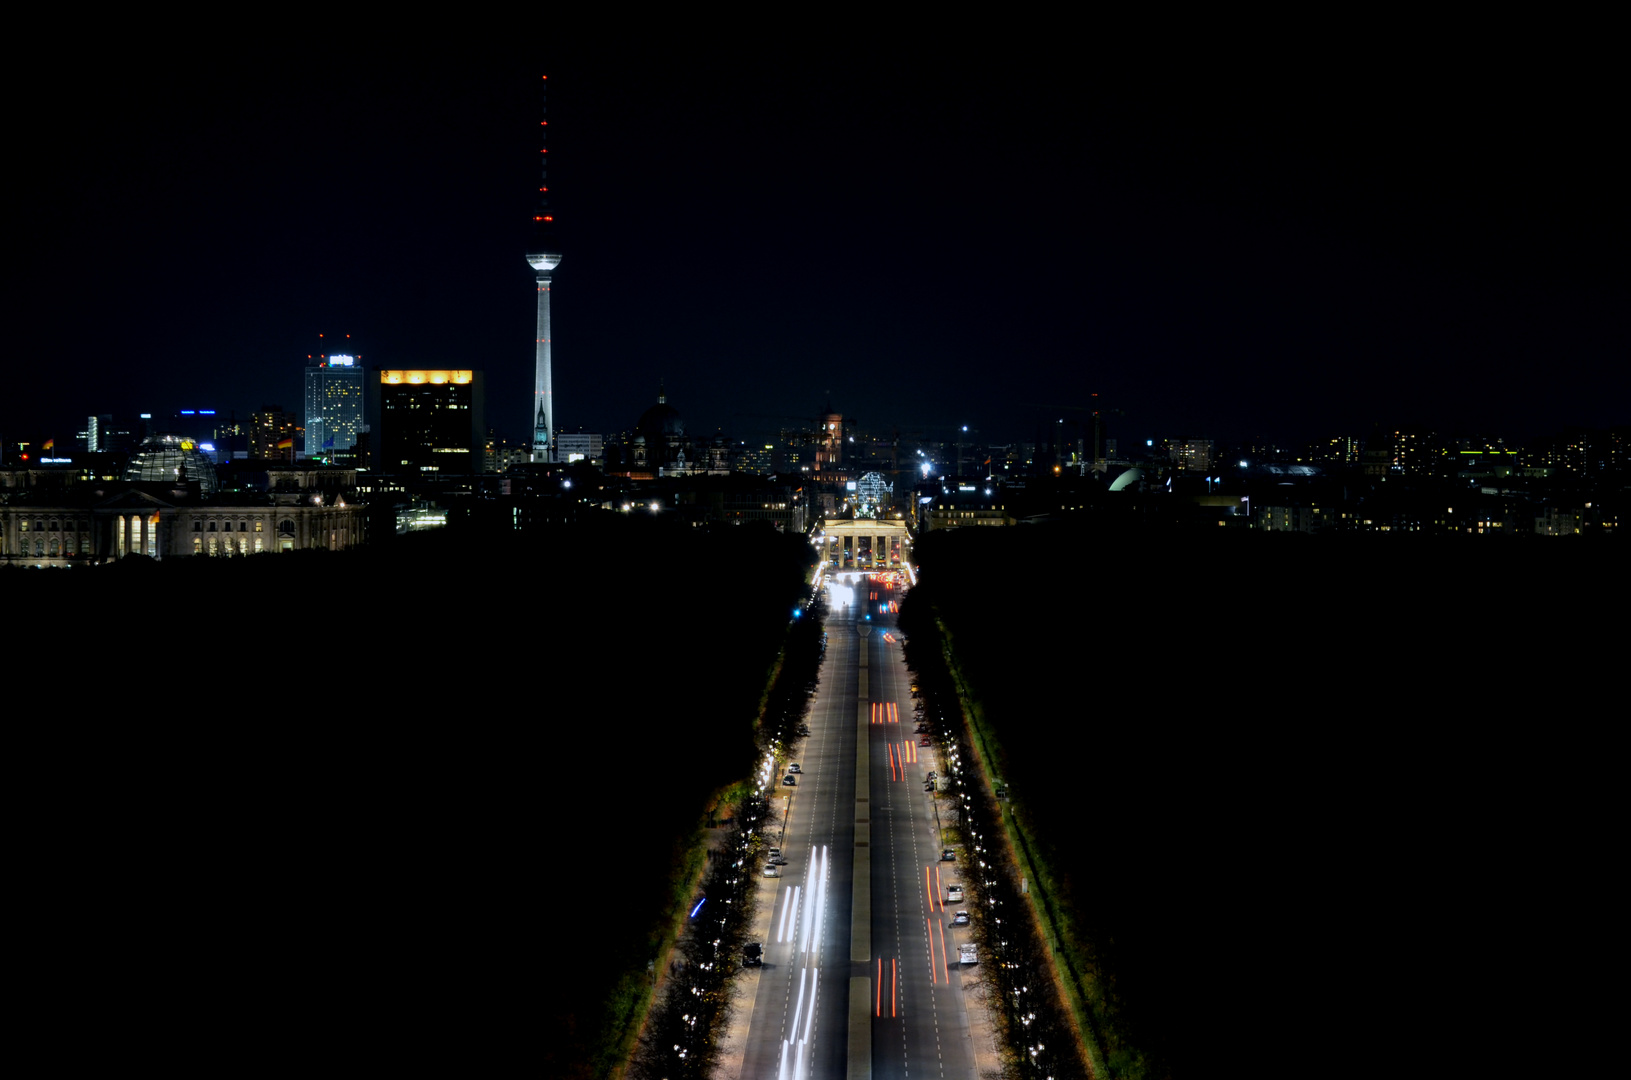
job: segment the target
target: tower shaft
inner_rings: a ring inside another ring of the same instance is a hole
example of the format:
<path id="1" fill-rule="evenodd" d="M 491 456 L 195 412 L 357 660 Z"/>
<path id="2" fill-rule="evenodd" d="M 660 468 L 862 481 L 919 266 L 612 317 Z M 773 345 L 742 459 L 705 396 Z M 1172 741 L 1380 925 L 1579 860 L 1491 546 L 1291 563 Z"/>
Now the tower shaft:
<path id="1" fill-rule="evenodd" d="M 534 427 L 532 446 L 532 461 L 536 463 L 552 461 L 555 430 L 553 419 L 550 313 L 550 276 L 546 271 L 537 275 L 537 334 L 535 358 L 535 380 Z"/>

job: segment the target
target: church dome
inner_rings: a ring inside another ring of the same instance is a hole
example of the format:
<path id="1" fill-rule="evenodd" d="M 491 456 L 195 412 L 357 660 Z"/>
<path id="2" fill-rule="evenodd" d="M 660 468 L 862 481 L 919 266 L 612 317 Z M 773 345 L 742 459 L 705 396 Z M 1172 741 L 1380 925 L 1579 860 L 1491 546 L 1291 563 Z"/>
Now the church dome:
<path id="1" fill-rule="evenodd" d="M 680 437 L 684 435 L 684 421 L 679 411 L 666 403 L 666 394 L 660 389 L 657 402 L 643 413 L 636 425 L 636 432 L 645 435 L 649 439 L 656 440 L 665 437 Z"/>

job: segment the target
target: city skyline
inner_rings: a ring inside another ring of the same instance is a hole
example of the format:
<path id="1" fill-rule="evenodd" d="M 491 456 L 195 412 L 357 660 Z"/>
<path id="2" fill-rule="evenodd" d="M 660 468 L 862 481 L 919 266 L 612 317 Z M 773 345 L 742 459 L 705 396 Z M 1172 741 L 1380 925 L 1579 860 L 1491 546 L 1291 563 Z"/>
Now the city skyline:
<path id="1" fill-rule="evenodd" d="M 301 372 L 317 331 L 351 330 L 368 367 L 466 367 L 487 372 L 494 401 L 519 400 L 537 368 L 527 345 L 526 215 L 535 198 L 537 76 L 550 74 L 552 145 L 563 151 L 560 296 L 557 429 L 613 432 L 628 425 L 663 381 L 695 430 L 747 437 L 754 415 L 816 413 L 824 401 L 863 423 L 932 429 L 968 423 L 993 439 L 1030 440 L 1055 406 L 1117 408 L 1113 437 L 1307 440 L 1408 423 L 1517 440 L 1626 421 L 1625 219 L 1605 138 L 1612 112 L 1589 62 L 1558 81 L 1475 62 L 1402 55 L 1385 83 L 1346 62 L 1285 64 L 1247 80 L 1221 62 L 1156 66 L 1036 63 L 999 42 L 978 50 L 802 49 L 772 60 L 632 48 L 599 53 L 562 41 L 552 57 L 508 50 L 351 57 L 319 50 L 292 72 L 268 52 L 198 62 L 183 73 L 145 60 L 96 65 L 29 119 L 24 136 L 40 149 L 22 247 L 23 370 L 0 404 L 0 437 L 70 440 L 90 414 L 298 404 Z M 125 98 L 94 141 L 68 138 L 66 110 L 116 88 Z M 121 259 L 90 305 L 87 255 L 117 250 Z M 520 444 L 529 436 L 508 408 L 493 415 L 500 434 Z"/>

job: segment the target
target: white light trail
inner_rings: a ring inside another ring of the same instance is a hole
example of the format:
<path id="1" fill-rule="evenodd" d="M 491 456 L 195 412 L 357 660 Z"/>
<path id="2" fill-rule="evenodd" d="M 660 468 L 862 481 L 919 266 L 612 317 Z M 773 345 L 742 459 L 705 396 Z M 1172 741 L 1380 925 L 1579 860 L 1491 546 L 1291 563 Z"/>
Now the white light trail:
<path id="1" fill-rule="evenodd" d="M 785 886 L 784 891 L 784 907 L 778 929 L 777 942 L 782 944 L 785 938 L 790 912 L 796 908 L 798 897 L 798 886 Z"/>
<path id="2" fill-rule="evenodd" d="M 813 1015 L 815 1011 L 819 976 L 819 969 L 812 969 L 810 1007 L 805 1016 L 804 1036 L 800 1041 L 802 1045 L 809 1040 L 813 1023 Z"/>
<path id="3" fill-rule="evenodd" d="M 825 905 L 827 890 L 826 884 L 828 847 L 822 846 L 819 858 L 819 866 L 816 870 L 817 878 L 816 892 L 814 901 L 810 906 L 815 909 L 813 916 L 813 932 L 807 940 L 806 951 L 814 952 L 819 950 L 821 928 L 824 921 Z"/>
<path id="4" fill-rule="evenodd" d="M 800 968 L 800 977 L 799 992 L 793 1015 L 793 1025 L 790 1042 L 797 1040 L 799 1020 L 802 1013 L 805 990 L 806 976 L 810 969 L 806 968 Z"/>
<path id="5" fill-rule="evenodd" d="M 807 866 L 805 891 L 806 901 L 801 907 L 798 940 L 803 943 L 799 951 L 807 951 L 811 932 L 811 917 L 814 904 L 811 898 L 814 887 L 811 880 L 815 859 L 811 858 L 811 864 Z"/>

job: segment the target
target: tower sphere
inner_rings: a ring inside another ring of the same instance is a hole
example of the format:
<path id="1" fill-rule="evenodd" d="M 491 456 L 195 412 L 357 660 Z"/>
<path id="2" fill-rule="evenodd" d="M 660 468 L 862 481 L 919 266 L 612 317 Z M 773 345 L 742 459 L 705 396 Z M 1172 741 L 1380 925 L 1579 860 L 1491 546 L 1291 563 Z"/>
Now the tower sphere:
<path id="1" fill-rule="evenodd" d="M 561 260 L 561 255 L 557 254 L 543 253 L 545 254 L 530 254 L 526 256 L 528 263 L 535 271 L 546 272 L 554 269 Z"/>

